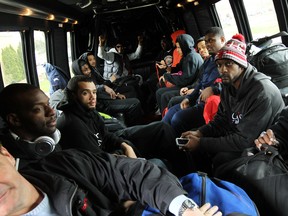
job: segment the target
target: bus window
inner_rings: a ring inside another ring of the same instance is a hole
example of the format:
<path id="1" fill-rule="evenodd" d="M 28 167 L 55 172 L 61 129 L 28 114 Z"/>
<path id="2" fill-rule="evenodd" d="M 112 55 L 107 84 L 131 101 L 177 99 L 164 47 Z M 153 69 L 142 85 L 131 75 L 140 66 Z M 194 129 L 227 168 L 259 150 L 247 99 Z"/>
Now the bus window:
<path id="1" fill-rule="evenodd" d="M 68 58 L 69 68 L 71 79 L 74 75 L 72 72 L 72 55 L 71 40 L 71 32 L 67 32 L 67 48 Z"/>
<path id="2" fill-rule="evenodd" d="M 23 83 L 27 83 L 25 72 L 23 55 L 22 44 L 20 33 L 21 32 L 0 32 L 0 58 L 2 74 L 4 85 L 5 86 L 10 85 L 8 84 L 19 82 Z"/>
<path id="3" fill-rule="evenodd" d="M 233 12 L 230 5 L 229 0 L 221 0 L 215 4 L 216 9 L 225 35 L 225 37 L 228 41 L 234 35 L 239 32 L 238 31 L 237 25 L 236 23 Z"/>
<path id="4" fill-rule="evenodd" d="M 251 29 L 252 35 L 254 40 L 263 37 L 272 35 L 277 33 L 280 32 L 275 10 L 273 3 L 273 0 L 243 0 L 248 18 Z M 279 37 L 278 40 L 281 40 L 281 37 Z"/>
<path id="5" fill-rule="evenodd" d="M 48 96 L 49 94 L 49 90 L 50 84 L 48 79 L 46 75 L 45 69 L 43 65 L 46 63 L 47 63 L 47 57 L 46 46 L 45 33 L 42 31 L 34 31 L 34 37 L 35 51 L 35 55 L 37 71 L 39 83 L 41 90 L 47 94 Z"/>

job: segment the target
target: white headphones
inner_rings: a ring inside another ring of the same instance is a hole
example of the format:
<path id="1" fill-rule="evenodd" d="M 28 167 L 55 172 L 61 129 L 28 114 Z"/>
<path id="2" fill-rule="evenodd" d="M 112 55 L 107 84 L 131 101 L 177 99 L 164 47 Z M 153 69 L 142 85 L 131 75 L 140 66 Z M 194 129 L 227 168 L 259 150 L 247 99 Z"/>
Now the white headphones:
<path id="1" fill-rule="evenodd" d="M 54 151 L 55 147 L 58 143 L 61 137 L 61 134 L 59 130 L 57 128 L 56 131 L 50 136 L 41 136 L 36 139 L 33 141 L 23 140 L 15 134 L 16 133 L 11 132 L 12 136 L 14 137 L 16 141 L 21 142 L 21 144 L 19 145 L 26 145 L 25 147 L 27 151 L 28 151 L 31 153 L 36 154 L 39 156 L 45 156 L 49 154 Z M 20 146 L 22 147 L 24 147 L 25 146 Z"/>

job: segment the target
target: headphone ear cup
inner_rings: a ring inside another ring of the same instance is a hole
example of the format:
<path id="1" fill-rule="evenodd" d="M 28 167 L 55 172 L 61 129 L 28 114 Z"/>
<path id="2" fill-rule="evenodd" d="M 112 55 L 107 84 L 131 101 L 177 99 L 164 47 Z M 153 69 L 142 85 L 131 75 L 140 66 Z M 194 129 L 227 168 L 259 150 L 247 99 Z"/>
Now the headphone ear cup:
<path id="1" fill-rule="evenodd" d="M 42 137 L 38 137 L 33 143 L 35 143 L 35 150 L 37 154 L 42 155 L 47 155 L 54 151 L 56 143 L 55 143 L 54 139 L 48 136 L 40 136 Z"/>
<path id="2" fill-rule="evenodd" d="M 59 142 L 61 138 L 61 134 L 59 130 L 57 128 L 53 134 L 52 134 L 51 138 L 54 140 L 55 144 L 59 144 L 57 143 Z"/>

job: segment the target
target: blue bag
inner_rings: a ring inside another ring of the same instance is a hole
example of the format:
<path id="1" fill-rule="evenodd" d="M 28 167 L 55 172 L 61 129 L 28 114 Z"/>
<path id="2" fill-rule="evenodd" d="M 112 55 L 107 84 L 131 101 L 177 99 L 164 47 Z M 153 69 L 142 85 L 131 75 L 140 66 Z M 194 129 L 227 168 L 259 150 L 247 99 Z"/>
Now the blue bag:
<path id="1" fill-rule="evenodd" d="M 257 207 L 244 190 L 238 186 L 230 182 L 222 180 L 215 178 L 209 178 L 206 173 L 199 172 L 195 173 L 192 173 L 181 178 L 180 181 L 184 189 L 188 192 L 188 196 L 196 202 L 200 206 L 201 206 L 208 202 L 213 206 L 216 205 L 218 206 L 223 215 L 241 215 L 258 216 L 259 214 Z"/>
<path id="2" fill-rule="evenodd" d="M 209 178 L 206 173 L 200 172 L 192 173 L 180 178 L 180 181 L 184 189 L 184 190 L 188 192 L 188 197 L 192 199 L 200 206 L 201 206 L 208 202 L 213 206 L 217 205 L 223 216 L 258 216 L 260 215 L 256 206 L 244 190 L 238 186 L 230 182 L 221 180 L 216 178 Z M 151 216 L 162 215 L 158 210 L 148 207 L 142 212 L 142 216 Z"/>

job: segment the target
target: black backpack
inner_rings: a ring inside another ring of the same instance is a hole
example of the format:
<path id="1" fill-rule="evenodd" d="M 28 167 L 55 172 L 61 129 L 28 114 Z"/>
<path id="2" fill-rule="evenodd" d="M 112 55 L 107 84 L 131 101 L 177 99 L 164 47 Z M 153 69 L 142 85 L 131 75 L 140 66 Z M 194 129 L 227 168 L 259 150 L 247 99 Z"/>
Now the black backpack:
<path id="1" fill-rule="evenodd" d="M 247 55 L 247 59 L 251 64 L 257 68 L 257 70 L 271 77 L 272 82 L 278 87 L 283 95 L 288 94 L 288 49 L 283 43 L 272 45 L 272 39 L 277 37 L 284 36 L 288 36 L 288 32 L 283 31 L 279 33 L 268 37 L 261 38 L 256 41 L 252 41 L 248 44 L 246 53 Z M 287 87 L 287 92 L 282 92 L 281 90 Z"/>

